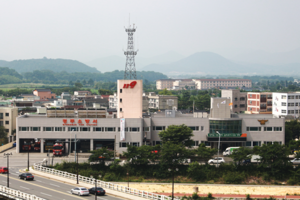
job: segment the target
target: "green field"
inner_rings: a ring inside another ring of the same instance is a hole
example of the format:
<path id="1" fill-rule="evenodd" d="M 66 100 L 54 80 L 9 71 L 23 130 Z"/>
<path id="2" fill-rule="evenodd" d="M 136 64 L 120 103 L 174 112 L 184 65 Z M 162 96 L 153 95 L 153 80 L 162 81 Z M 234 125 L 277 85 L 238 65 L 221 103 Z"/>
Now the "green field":
<path id="1" fill-rule="evenodd" d="M 22 83 L 18 84 L 8 84 L 0 85 L 0 89 L 3 90 L 7 90 L 19 88 L 22 89 L 32 89 L 41 88 L 54 87 L 58 88 L 56 87 L 67 87 L 68 85 L 55 84 L 51 84 L 35 83 Z"/>

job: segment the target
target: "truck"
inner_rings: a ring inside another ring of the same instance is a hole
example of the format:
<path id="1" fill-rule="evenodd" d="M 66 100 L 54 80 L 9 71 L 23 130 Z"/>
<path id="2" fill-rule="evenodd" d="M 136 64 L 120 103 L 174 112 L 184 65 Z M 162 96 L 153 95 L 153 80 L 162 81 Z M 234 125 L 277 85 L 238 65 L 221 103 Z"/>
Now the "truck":
<path id="1" fill-rule="evenodd" d="M 254 163 L 260 163 L 261 161 L 260 162 L 261 157 L 258 155 L 251 155 L 251 159 L 246 159 L 242 162 L 245 164 Z"/>
<path id="2" fill-rule="evenodd" d="M 53 155 L 56 156 L 62 156 L 64 153 L 64 148 L 63 144 L 59 143 L 55 143 L 53 146 Z"/>
<path id="3" fill-rule="evenodd" d="M 53 149 L 53 142 L 46 142 L 45 146 L 45 150 L 48 151 L 49 151 Z"/>
<path id="4" fill-rule="evenodd" d="M 227 148 L 226 149 L 223 153 L 223 156 L 228 156 L 232 154 L 234 152 L 232 151 L 241 147 L 229 147 Z"/>
<path id="5" fill-rule="evenodd" d="M 27 151 L 31 151 L 31 144 L 30 143 L 26 143 L 22 145 L 22 150 Z"/>
<path id="6" fill-rule="evenodd" d="M 34 151 L 40 151 L 40 142 L 36 142 L 34 145 L 34 149 L 33 147 Z"/>

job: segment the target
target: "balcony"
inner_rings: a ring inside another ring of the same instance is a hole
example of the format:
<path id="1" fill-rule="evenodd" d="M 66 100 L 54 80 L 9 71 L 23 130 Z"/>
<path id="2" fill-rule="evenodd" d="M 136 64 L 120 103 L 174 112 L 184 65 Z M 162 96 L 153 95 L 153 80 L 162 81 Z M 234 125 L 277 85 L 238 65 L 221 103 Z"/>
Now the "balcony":
<path id="1" fill-rule="evenodd" d="M 260 101 L 263 102 L 267 102 L 267 98 L 261 98 Z"/>

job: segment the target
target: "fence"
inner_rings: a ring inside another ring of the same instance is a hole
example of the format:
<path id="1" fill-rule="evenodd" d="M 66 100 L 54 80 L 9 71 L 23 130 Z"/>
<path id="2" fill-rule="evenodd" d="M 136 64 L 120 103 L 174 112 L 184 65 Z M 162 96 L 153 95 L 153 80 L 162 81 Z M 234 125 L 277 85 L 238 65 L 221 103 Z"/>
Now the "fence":
<path id="1" fill-rule="evenodd" d="M 0 146 L 0 153 L 12 147 L 14 142 L 10 142 L 12 143 L 8 143 L 2 146 Z"/>
<path id="2" fill-rule="evenodd" d="M 159 200 L 170 200 L 173 198 L 163 195 L 161 195 L 145 191 L 139 190 L 124 186 L 119 185 L 112 183 L 99 180 L 97 180 L 97 186 L 113 190 L 120 192 L 137 196 L 148 199 Z M 34 164 L 34 170 L 36 170 L 47 173 L 66 178 L 74 180 L 77 180 L 77 175 L 63 171 L 58 170 L 51 168 L 44 167 L 38 164 Z M 79 181 L 84 182 L 90 184 L 95 184 L 95 179 L 79 175 L 78 178 Z M 178 198 L 174 198 L 175 200 L 179 200 Z"/>
<path id="3" fill-rule="evenodd" d="M 0 194 L 3 196 L 8 197 L 13 199 L 22 200 L 26 199 L 27 200 L 47 200 L 42 198 L 41 198 L 34 195 L 22 192 L 18 190 L 12 189 L 2 185 L 0 185 Z"/>

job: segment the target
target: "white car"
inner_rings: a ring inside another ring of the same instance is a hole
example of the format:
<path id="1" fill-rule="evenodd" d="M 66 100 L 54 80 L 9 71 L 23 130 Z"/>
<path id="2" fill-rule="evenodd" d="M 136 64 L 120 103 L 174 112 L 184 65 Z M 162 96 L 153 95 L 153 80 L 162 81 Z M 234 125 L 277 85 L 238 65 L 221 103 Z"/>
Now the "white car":
<path id="1" fill-rule="evenodd" d="M 80 196 L 87 195 L 89 195 L 89 190 L 83 187 L 76 187 L 78 188 L 71 189 L 71 194 L 76 194 Z"/>
<path id="2" fill-rule="evenodd" d="M 218 164 L 225 163 L 225 160 L 221 157 L 216 157 L 213 159 L 211 159 L 207 162 L 210 164 L 217 164 L 220 163 Z"/>
<path id="3" fill-rule="evenodd" d="M 296 165 L 300 164 L 300 158 L 295 158 L 289 162 L 293 163 L 292 164 Z"/>

